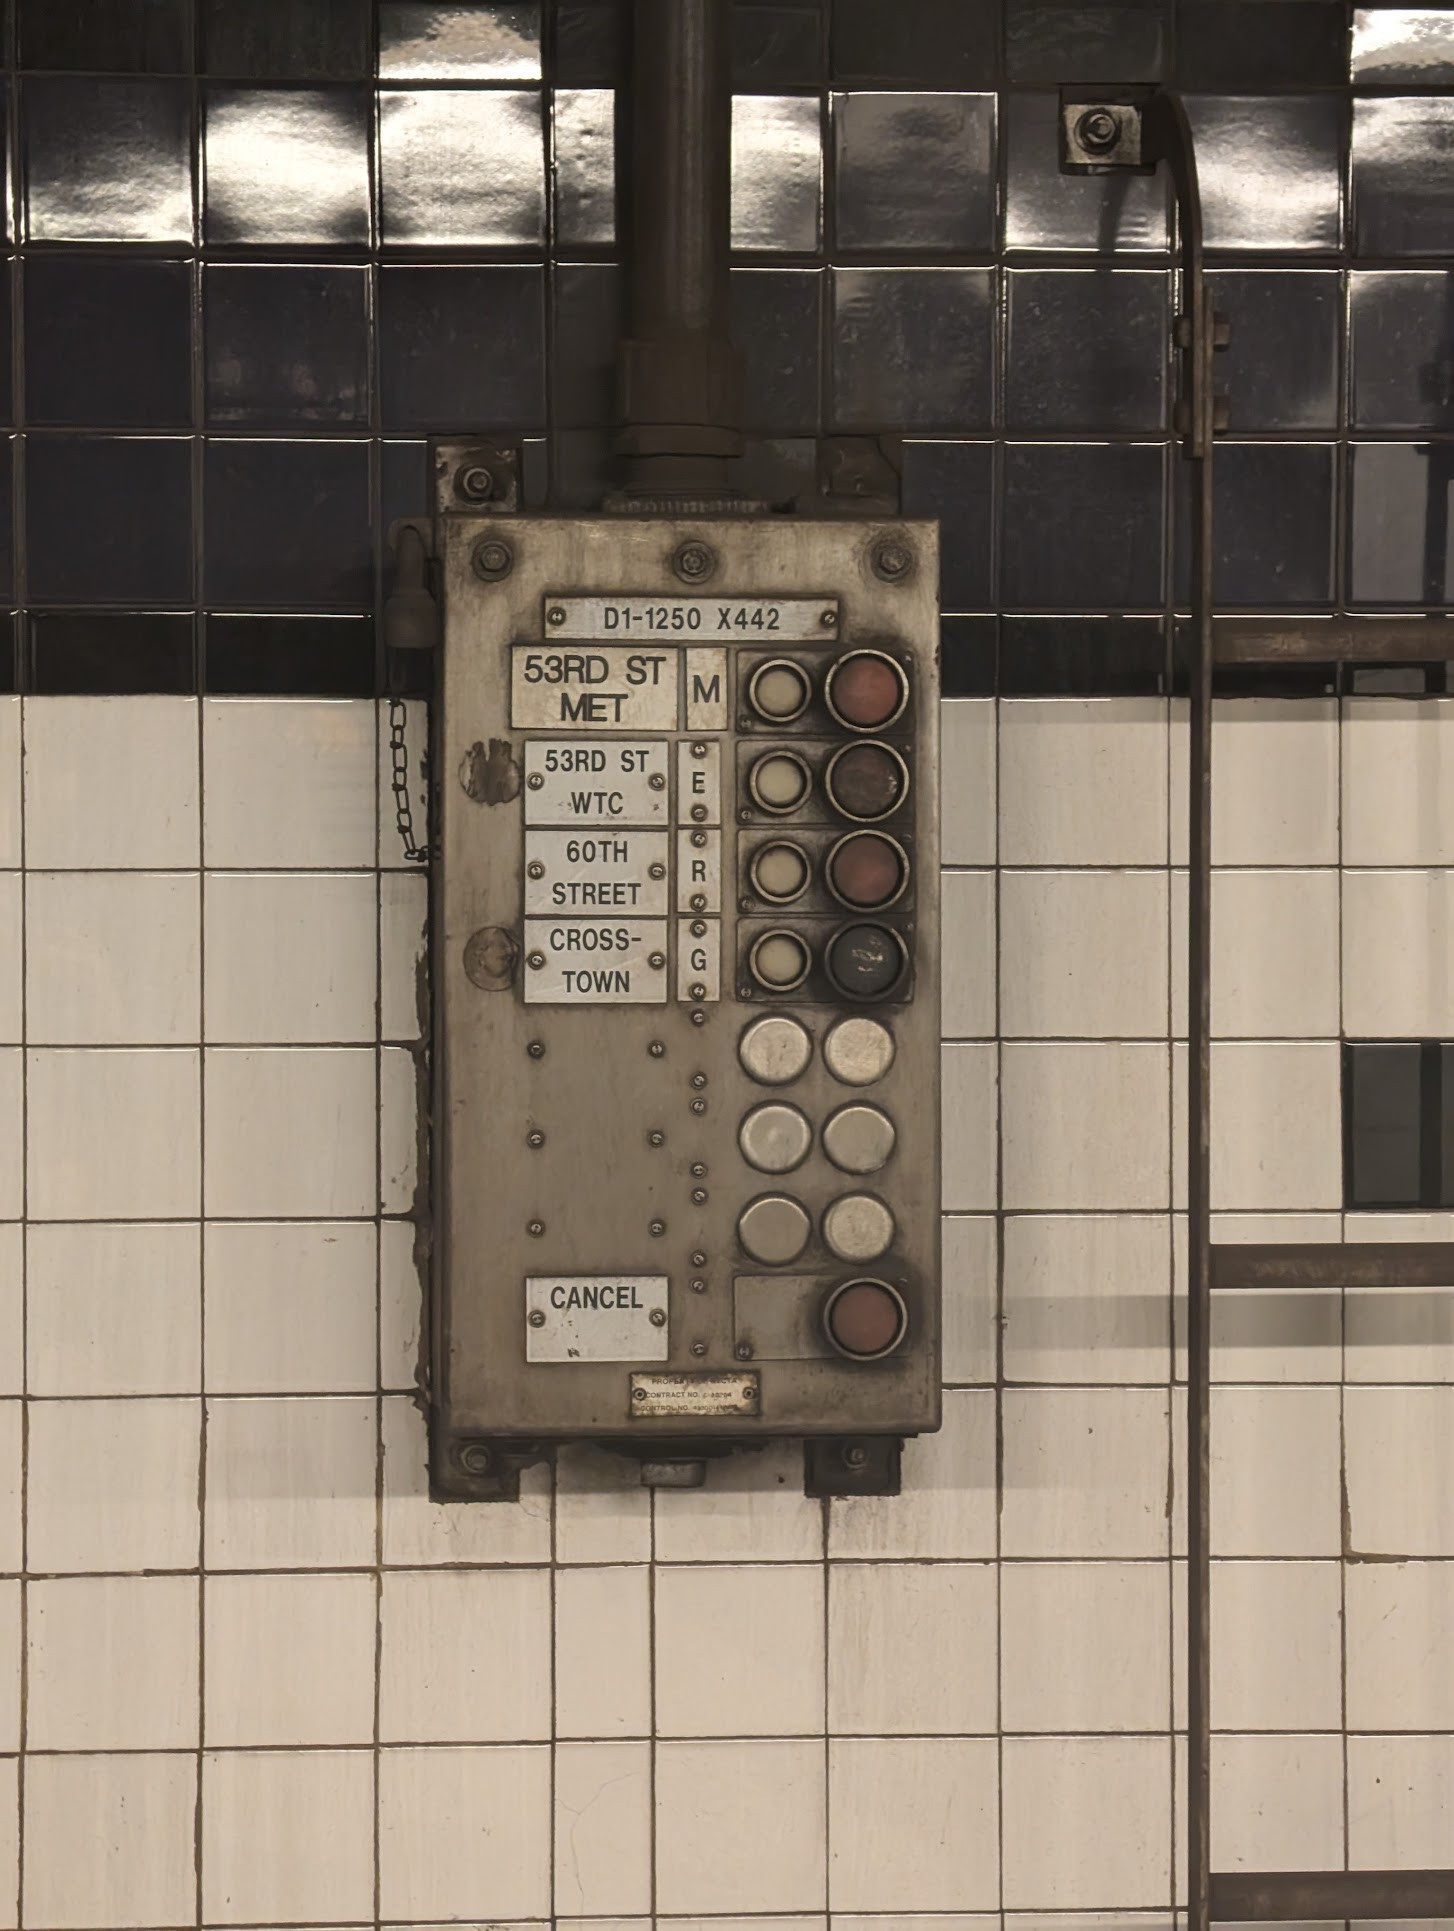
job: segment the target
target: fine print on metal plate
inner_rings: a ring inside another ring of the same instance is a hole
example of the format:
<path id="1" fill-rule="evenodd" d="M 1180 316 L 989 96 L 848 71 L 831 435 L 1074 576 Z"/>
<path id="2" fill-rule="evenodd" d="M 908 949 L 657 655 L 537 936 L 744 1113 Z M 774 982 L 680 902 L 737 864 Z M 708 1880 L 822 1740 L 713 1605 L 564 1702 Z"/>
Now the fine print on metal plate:
<path id="1" fill-rule="evenodd" d="M 546 596 L 546 636 L 563 640 L 585 640 L 601 643 L 637 640 L 716 643 L 832 639 L 838 627 L 838 599 L 830 597 L 722 597 L 638 596 L 592 597 Z"/>
<path id="2" fill-rule="evenodd" d="M 637 1420 L 667 1417 L 752 1416 L 760 1411 L 760 1374 L 753 1369 L 734 1372 L 690 1372 L 633 1374 L 630 1378 L 630 1415 Z"/>

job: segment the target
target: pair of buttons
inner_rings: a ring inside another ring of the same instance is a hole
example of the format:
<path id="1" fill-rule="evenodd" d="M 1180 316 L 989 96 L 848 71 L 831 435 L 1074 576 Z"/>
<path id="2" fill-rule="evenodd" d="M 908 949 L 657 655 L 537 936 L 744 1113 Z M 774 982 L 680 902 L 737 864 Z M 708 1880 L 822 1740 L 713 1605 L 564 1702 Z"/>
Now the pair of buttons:
<path id="1" fill-rule="evenodd" d="M 812 1123 L 798 1107 L 782 1101 L 767 1101 L 752 1109 L 740 1123 L 739 1148 L 746 1162 L 763 1173 L 782 1174 L 795 1170 L 807 1158 L 813 1143 Z M 841 1107 L 824 1124 L 821 1137 L 824 1153 L 840 1171 L 859 1175 L 877 1172 L 887 1163 L 894 1150 L 897 1132 L 890 1117 L 878 1107 L 859 1103 Z"/>
<path id="2" fill-rule="evenodd" d="M 785 1086 L 802 1076 L 812 1061 L 813 1039 L 801 1022 L 786 1014 L 771 1014 L 755 1020 L 744 1031 L 739 1041 L 739 1061 L 749 1076 L 761 1085 Z M 847 1017 L 832 1025 L 823 1042 L 823 1060 L 834 1077 L 849 1086 L 866 1086 L 884 1077 L 894 1063 L 895 1041 L 887 1026 L 866 1017 Z"/>
<path id="3" fill-rule="evenodd" d="M 738 1238 L 745 1252 L 762 1265 L 786 1266 L 799 1258 L 806 1247 L 812 1231 L 809 1213 L 800 1201 L 787 1194 L 768 1194 L 751 1201 L 739 1217 Z M 844 1194 L 830 1203 L 821 1217 L 824 1245 L 840 1260 L 859 1262 L 877 1259 L 891 1246 L 897 1229 L 893 1214 L 884 1202 L 869 1194 Z"/>

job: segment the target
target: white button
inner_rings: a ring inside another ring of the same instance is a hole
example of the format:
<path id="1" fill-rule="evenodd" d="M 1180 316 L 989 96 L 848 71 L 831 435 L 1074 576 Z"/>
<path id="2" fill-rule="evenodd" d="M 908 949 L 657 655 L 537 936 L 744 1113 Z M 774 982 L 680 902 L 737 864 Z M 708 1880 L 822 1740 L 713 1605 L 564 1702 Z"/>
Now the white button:
<path id="1" fill-rule="evenodd" d="M 868 1261 L 882 1255 L 893 1242 L 896 1229 L 893 1214 L 883 1202 L 868 1194 L 849 1194 L 836 1199 L 823 1214 L 823 1237 L 830 1250 L 841 1259 L 849 1261 Z"/>
<path id="2" fill-rule="evenodd" d="M 874 1020 L 856 1017 L 842 1020 L 831 1029 L 824 1042 L 824 1059 L 833 1075 L 843 1083 L 858 1086 L 869 1084 L 883 1077 L 892 1065 L 895 1053 L 894 1038 L 886 1027 Z"/>
<path id="3" fill-rule="evenodd" d="M 824 1151 L 840 1170 L 858 1175 L 879 1171 L 892 1155 L 896 1142 L 896 1129 L 890 1117 L 879 1108 L 864 1104 L 852 1104 L 839 1109 L 824 1125 L 822 1136 Z"/>
<path id="4" fill-rule="evenodd" d="M 760 1104 L 745 1116 L 739 1129 L 739 1146 L 745 1161 L 763 1172 L 786 1173 L 796 1168 L 806 1158 L 812 1143 L 812 1128 L 807 1118 L 797 1107 L 781 1102 Z"/>
<path id="5" fill-rule="evenodd" d="M 797 1020 L 785 1015 L 769 1015 L 753 1021 L 741 1035 L 738 1049 L 740 1062 L 748 1075 L 759 1083 L 776 1086 L 790 1083 L 800 1077 L 811 1062 L 813 1042 L 808 1032 Z"/>
<path id="6" fill-rule="evenodd" d="M 752 1202 L 743 1210 L 738 1223 L 738 1237 L 745 1251 L 753 1258 L 766 1265 L 782 1265 L 795 1260 L 806 1246 L 811 1229 L 808 1214 L 798 1201 L 783 1195 L 765 1195 Z"/>

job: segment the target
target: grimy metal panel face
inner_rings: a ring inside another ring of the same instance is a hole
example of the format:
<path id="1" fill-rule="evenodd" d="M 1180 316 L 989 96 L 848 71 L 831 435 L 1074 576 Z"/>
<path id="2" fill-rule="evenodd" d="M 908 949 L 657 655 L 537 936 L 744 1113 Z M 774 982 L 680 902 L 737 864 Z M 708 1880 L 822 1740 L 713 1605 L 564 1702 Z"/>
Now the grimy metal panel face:
<path id="1" fill-rule="evenodd" d="M 939 1075 L 936 530 L 930 523 L 445 518 L 446 627 L 434 752 L 442 846 L 434 910 L 436 1036 L 434 1380 L 437 1454 L 468 1438 L 652 1442 L 924 1431 L 939 1423 Z M 705 547 L 709 573 L 686 584 L 673 566 L 684 544 Z M 482 543 L 510 550 L 507 574 L 482 578 Z"/>

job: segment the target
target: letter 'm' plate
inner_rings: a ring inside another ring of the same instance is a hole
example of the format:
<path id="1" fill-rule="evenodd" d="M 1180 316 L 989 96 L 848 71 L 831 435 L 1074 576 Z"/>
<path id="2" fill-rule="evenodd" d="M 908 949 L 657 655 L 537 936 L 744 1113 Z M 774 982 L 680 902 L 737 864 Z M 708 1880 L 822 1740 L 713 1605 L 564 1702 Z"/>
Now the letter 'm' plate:
<path id="1" fill-rule="evenodd" d="M 668 1355 L 668 1276 L 546 1276 L 526 1278 L 526 1360 L 535 1363 L 664 1361 Z"/>

